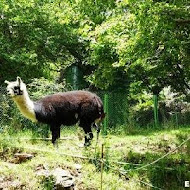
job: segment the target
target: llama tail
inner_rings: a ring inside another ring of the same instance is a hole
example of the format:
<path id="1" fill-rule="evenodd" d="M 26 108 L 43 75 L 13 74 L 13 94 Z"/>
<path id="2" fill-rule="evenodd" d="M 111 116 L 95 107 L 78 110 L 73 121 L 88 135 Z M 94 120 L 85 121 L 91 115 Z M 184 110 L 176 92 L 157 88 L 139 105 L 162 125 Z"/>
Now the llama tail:
<path id="1" fill-rule="evenodd" d="M 100 124 L 105 117 L 106 115 L 106 113 L 104 113 L 103 104 L 101 100 L 98 96 L 95 96 L 96 104 L 97 104 L 98 114 L 99 115 L 97 119 L 95 120 L 94 127 L 96 128 L 97 134 L 97 138 L 96 142 L 97 141 L 96 143 L 98 143 L 99 135 L 101 129 L 100 125 L 102 124 Z"/>
<path id="2" fill-rule="evenodd" d="M 97 105 L 99 115 L 98 122 L 100 122 L 105 118 L 106 114 L 105 112 L 104 114 L 103 104 L 100 98 L 96 96 L 95 97 L 95 98 Z"/>

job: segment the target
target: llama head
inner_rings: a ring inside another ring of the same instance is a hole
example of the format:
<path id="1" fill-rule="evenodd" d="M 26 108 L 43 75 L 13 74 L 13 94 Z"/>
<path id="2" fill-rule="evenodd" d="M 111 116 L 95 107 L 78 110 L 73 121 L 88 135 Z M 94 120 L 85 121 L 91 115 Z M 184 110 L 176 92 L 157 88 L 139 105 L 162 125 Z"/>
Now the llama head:
<path id="1" fill-rule="evenodd" d="M 7 91 L 8 95 L 9 95 L 14 98 L 16 97 L 20 97 L 24 95 L 25 92 L 26 94 L 26 86 L 22 81 L 20 77 L 17 77 L 17 80 L 15 81 L 10 82 L 6 80 L 5 82 L 7 85 Z"/>

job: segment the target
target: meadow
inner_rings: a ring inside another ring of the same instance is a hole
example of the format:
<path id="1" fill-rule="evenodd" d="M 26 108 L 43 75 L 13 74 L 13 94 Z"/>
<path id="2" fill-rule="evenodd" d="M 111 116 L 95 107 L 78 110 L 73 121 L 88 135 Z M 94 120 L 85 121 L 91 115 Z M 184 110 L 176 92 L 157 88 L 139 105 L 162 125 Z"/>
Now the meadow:
<path id="1" fill-rule="evenodd" d="M 63 128 L 61 132 L 61 138 L 58 143 L 58 147 L 53 147 L 49 139 L 43 139 L 39 133 L 27 129 L 19 130 L 15 129 L 8 132 L 4 132 L 0 134 L 0 189 L 53 189 L 55 180 L 51 177 L 46 177 L 42 175 L 38 175 L 38 170 L 52 170 L 58 168 L 67 169 L 75 179 L 75 183 L 74 188 L 80 190 L 96 190 L 100 189 L 111 190 L 123 190 L 127 189 L 132 190 L 155 189 L 168 189 L 178 190 L 185 189 L 185 181 L 190 180 L 190 141 L 183 143 L 188 137 L 190 130 L 189 126 L 182 126 L 184 127 L 155 129 L 135 129 L 128 135 L 125 130 L 121 132 L 110 131 L 107 136 L 101 135 L 97 143 L 95 137 L 91 146 L 86 148 L 82 147 L 83 141 L 83 133 L 77 127 L 67 128 Z M 33 158 L 23 161 L 18 161 L 14 156 L 19 153 L 24 153 L 31 154 Z M 101 158 L 102 154 L 102 143 L 103 145 L 103 159 Z"/>

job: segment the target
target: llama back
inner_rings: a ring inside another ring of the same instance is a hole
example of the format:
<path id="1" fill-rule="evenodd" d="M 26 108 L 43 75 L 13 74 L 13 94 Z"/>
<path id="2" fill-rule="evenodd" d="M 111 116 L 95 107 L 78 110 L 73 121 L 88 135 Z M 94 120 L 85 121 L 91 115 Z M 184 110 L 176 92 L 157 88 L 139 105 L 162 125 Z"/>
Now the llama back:
<path id="1" fill-rule="evenodd" d="M 91 120 L 93 121 L 101 116 L 103 112 L 103 106 L 100 98 L 96 95 L 90 92 L 84 91 L 69 91 L 71 92 L 60 93 L 52 95 L 47 96 L 38 101 L 34 103 L 34 107 L 36 115 L 37 120 L 44 123 L 59 123 L 65 125 L 73 125 L 79 121 L 80 119 Z"/>

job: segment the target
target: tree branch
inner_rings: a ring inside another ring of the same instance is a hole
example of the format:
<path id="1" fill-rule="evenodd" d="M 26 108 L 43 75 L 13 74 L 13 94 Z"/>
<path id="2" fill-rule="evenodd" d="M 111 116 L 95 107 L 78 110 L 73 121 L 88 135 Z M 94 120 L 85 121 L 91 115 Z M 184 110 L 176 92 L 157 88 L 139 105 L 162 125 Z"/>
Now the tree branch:
<path id="1" fill-rule="evenodd" d="M 173 20 L 179 24 L 190 24 L 190 19 L 175 19 Z"/>

